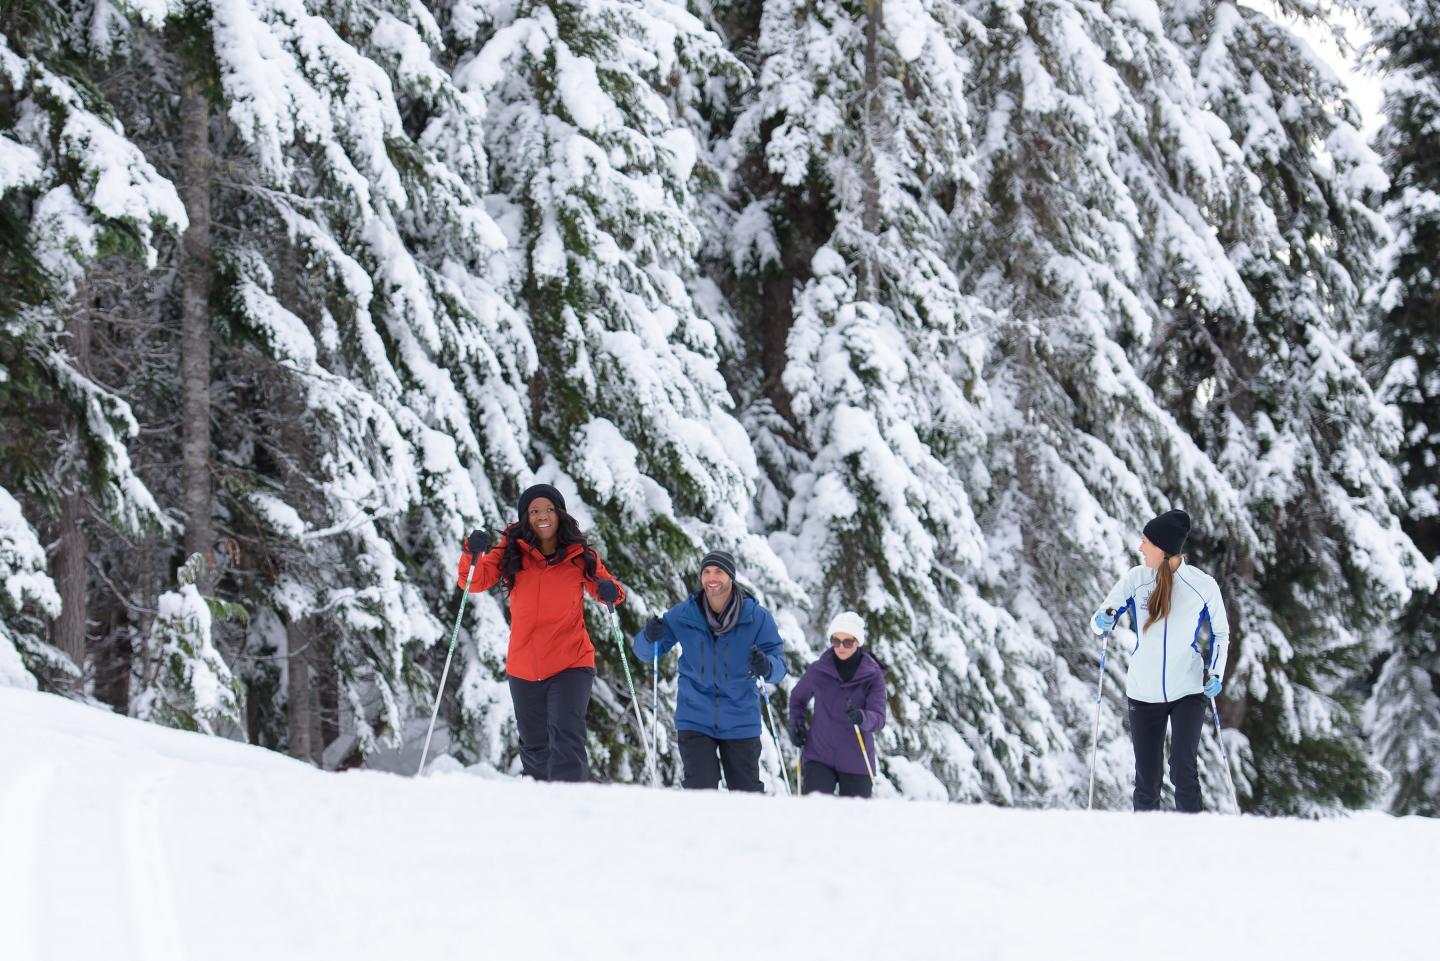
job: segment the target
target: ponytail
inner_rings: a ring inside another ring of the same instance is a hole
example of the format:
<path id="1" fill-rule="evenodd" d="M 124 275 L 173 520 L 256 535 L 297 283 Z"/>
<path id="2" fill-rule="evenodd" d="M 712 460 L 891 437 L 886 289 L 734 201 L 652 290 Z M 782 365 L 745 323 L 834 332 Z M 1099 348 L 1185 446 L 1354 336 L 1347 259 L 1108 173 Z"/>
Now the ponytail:
<path id="1" fill-rule="evenodd" d="M 1147 602 L 1148 616 L 1142 630 L 1148 630 L 1154 623 L 1165 620 L 1170 612 L 1175 575 L 1172 563 L 1179 555 L 1166 554 L 1161 563 L 1157 565 L 1155 586 Z"/>

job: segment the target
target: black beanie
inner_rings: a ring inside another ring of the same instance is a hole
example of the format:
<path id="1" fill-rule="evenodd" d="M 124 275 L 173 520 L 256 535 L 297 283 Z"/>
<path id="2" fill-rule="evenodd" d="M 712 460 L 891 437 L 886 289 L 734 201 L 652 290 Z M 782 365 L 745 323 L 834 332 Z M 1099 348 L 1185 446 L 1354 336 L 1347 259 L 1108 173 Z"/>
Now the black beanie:
<path id="1" fill-rule="evenodd" d="M 525 522 L 528 518 L 528 510 L 532 501 L 538 498 L 548 498 L 563 513 L 566 509 L 564 498 L 555 487 L 545 484 L 536 484 L 526 489 L 520 496 L 518 503 L 519 520 Z"/>
<path id="2" fill-rule="evenodd" d="M 720 568 L 734 581 L 736 574 L 736 563 L 733 555 L 727 552 L 719 550 L 712 550 L 705 555 L 700 564 L 700 571 L 709 566 L 714 566 Z"/>
<path id="3" fill-rule="evenodd" d="M 1190 516 L 1181 510 L 1170 510 L 1148 522 L 1143 530 L 1144 535 L 1150 542 L 1170 556 L 1177 555 L 1182 552 L 1191 527 Z"/>

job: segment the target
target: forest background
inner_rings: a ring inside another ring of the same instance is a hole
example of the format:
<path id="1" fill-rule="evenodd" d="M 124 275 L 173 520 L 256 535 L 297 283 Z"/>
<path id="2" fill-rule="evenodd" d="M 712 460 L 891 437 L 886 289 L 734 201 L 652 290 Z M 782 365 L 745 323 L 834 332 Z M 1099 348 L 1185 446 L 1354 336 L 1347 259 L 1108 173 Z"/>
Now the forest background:
<path id="1" fill-rule="evenodd" d="M 523 485 L 553 482 L 630 593 L 621 618 L 630 631 L 692 589 L 705 548 L 734 549 L 745 585 L 776 613 L 795 673 L 820 652 L 829 616 L 857 609 L 891 680 L 891 716 L 879 749 L 882 775 L 901 795 L 1027 806 L 1083 804 L 1098 657 L 1088 614 L 1134 556 L 1140 525 L 1172 505 L 1196 517 L 1189 558 L 1220 580 L 1234 633 L 1222 715 L 1242 808 L 1308 816 L 1367 806 L 1434 815 L 1440 802 L 1439 528 L 1440 5 L 1432 0 L 1289 0 L 1266 12 L 1219 1 L 949 0 L 576 1 L 3 0 L 0 27 L 0 682 L 52 690 L 163 724 L 247 740 L 332 768 L 382 763 L 423 737 L 456 607 L 455 560 L 467 529 L 508 524 Z M 517 746 L 504 677 L 504 599 L 486 594 L 467 612 L 441 714 L 441 749 L 466 764 L 513 771 Z M 601 655 L 589 753 L 599 780 L 641 780 L 645 767 L 605 614 L 589 612 Z M 1365 68 L 1383 85 L 1383 123 L 1368 142 L 1346 85 L 1297 30 L 1363 24 Z M 1110 660 L 1099 745 L 1101 801 L 1123 807 L 1131 779 L 1121 657 Z M 662 665 L 660 708 L 673 701 L 673 665 Z M 1225 796 L 1215 762 L 1204 767 L 1208 796 Z M 678 759 L 664 743 L 660 773 L 675 782 Z"/>

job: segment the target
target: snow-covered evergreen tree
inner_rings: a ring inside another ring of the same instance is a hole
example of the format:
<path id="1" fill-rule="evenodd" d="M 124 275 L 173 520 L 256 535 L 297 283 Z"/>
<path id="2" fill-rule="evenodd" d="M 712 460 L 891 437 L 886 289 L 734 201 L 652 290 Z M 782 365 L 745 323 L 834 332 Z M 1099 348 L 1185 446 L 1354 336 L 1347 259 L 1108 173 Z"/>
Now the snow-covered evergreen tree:
<path id="1" fill-rule="evenodd" d="M 467 523 L 498 515 L 490 480 L 514 474 L 528 346 L 502 296 L 504 236 L 484 209 L 485 171 L 477 102 L 455 90 L 439 61 L 440 28 L 420 4 L 195 3 L 114 6 L 102 0 L 70 11 L 79 48 L 98 63 L 95 94 L 108 93 L 152 164 L 186 187 L 186 203 L 203 209 L 210 235 L 161 252 L 163 269 L 143 291 L 131 284 L 110 307 L 120 323 L 105 360 L 142 423 L 170 425 L 181 396 L 181 378 L 150 360 L 176 344 L 166 330 L 193 311 L 196 265 L 210 274 L 200 305 L 212 354 L 209 372 L 213 432 L 207 470 L 214 478 L 215 563 L 218 595 L 254 613 L 247 638 L 215 625 L 214 644 L 263 695 L 250 698 L 249 735 L 281 747 L 290 719 L 275 714 L 295 707 L 312 758 L 345 720 L 362 751 L 401 740 L 413 689 L 428 680 L 417 659 L 442 632 L 436 614 L 448 596 L 447 560 Z M 96 560 L 123 613 L 105 618 L 103 644 L 144 655 L 133 638 L 152 635 L 138 614 L 153 604 L 175 551 L 152 541 L 136 553 L 120 528 Z M 152 430 L 137 458 L 160 502 L 187 515 L 176 430 Z M 292 678 L 293 705 L 277 680 L 276 655 L 311 677 Z"/>
<path id="2" fill-rule="evenodd" d="M 717 357 L 716 318 L 695 291 L 697 137 L 692 133 L 699 94 L 709 76 L 735 75 L 737 68 L 715 36 L 681 6 L 664 0 L 566 0 L 485 5 L 482 21 L 454 7 L 451 28 L 469 27 L 471 51 L 455 70 L 456 83 L 486 104 L 486 147 L 491 160 L 492 205 L 510 240 L 516 302 L 527 324 L 535 355 L 529 370 L 529 439 L 519 450 L 527 467 L 512 472 L 514 493 L 533 479 L 554 483 L 632 596 L 622 609 L 631 628 L 695 587 L 695 564 L 707 546 L 738 547 L 751 582 L 760 589 L 784 586 L 784 573 L 761 539 L 747 535 L 745 512 L 758 470 L 743 430 L 734 418 Z M 591 768 L 615 778 L 639 777 L 637 758 L 620 747 L 639 743 L 611 689 L 623 692 L 620 670 L 604 666 L 597 700 L 609 713 L 592 748 Z M 613 665 L 618 654 L 601 617 L 591 625 L 603 664 Z M 464 689 L 486 698 L 471 669 Z"/>
<path id="3" fill-rule="evenodd" d="M 177 572 L 177 589 L 161 593 L 151 628 L 150 649 L 154 661 L 150 668 L 153 673 L 138 705 L 137 716 L 172 727 L 206 733 L 238 733 L 243 724 L 243 694 L 238 682 L 212 642 L 213 606 L 223 614 L 237 613 L 239 609 L 200 595 L 197 584 L 204 579 L 208 562 L 197 553 Z"/>
<path id="4" fill-rule="evenodd" d="M 154 264 L 156 230 L 184 228 L 186 215 L 173 188 L 129 140 L 83 72 L 87 63 L 80 4 L 28 0 L 7 6 L 0 41 L 0 326 L 0 440 L 0 492 L 6 500 L 7 585 L 6 632 L 44 677 L 71 686 L 84 670 L 84 648 L 57 650 L 47 641 L 49 619 L 62 615 L 61 596 L 30 550 L 59 500 L 72 496 L 92 504 L 106 523 L 132 535 L 166 525 L 157 504 L 132 467 L 130 445 L 138 427 L 128 404 L 94 381 L 77 358 L 72 303 L 89 263 L 106 254 L 121 254 Z"/>
<path id="5" fill-rule="evenodd" d="M 1226 716 L 1249 740 L 1245 787 L 1248 806 L 1270 813 L 1307 813 L 1366 803 L 1376 779 L 1355 723 L 1363 673 L 1385 624 L 1419 590 L 1433 590 L 1433 573 L 1400 527 L 1403 499 L 1391 461 L 1399 438 L 1392 420 L 1362 375 L 1368 319 L 1362 295 L 1375 278 L 1386 229 L 1376 206 L 1385 176 L 1357 130 L 1358 118 L 1339 80 L 1302 41 L 1258 11 L 1225 3 L 1180 8 L 1173 31 L 1186 47 L 1210 107 L 1224 121 L 1245 165 L 1246 189 L 1217 200 L 1210 216 L 1254 304 L 1248 312 L 1217 312 L 1181 302 L 1171 309 L 1149 380 L 1208 458 L 1219 466 L 1246 508 L 1246 536 L 1201 541 L 1216 554 L 1213 566 L 1232 596 L 1239 625 Z"/>
<path id="6" fill-rule="evenodd" d="M 1168 36 L 1157 6 L 1133 3 L 1114 10 L 1058 1 L 1034 5 L 978 4 L 973 9 L 986 34 L 971 82 L 977 141 L 977 201 L 954 226 L 965 283 L 997 318 L 986 339 L 985 376 L 993 400 L 986 453 L 990 476 L 976 499 L 991 550 L 989 576 L 999 604 L 1014 613 L 1025 631 L 1054 652 L 1052 702 L 1074 743 L 1069 756 L 1052 758 L 1064 797 L 1082 797 L 1099 651 L 1087 624 L 1090 612 L 1118 576 L 1137 561 L 1135 549 L 1142 523 L 1172 505 L 1190 510 L 1203 530 L 1244 530 L 1243 510 L 1232 490 L 1145 382 L 1167 303 L 1196 302 L 1238 313 L 1248 304 L 1247 293 L 1212 234 L 1206 207 L 1244 179 L 1222 125 L 1208 112 L 1183 54 Z M 1100 793 L 1123 805 L 1131 778 L 1132 754 L 1123 725 L 1125 641 L 1117 637 L 1102 724 L 1098 779 Z M 1224 777 L 1207 765 L 1207 793 L 1215 797 Z M 1203 548 L 1193 558 L 1204 567 L 1212 565 Z"/>
<path id="7" fill-rule="evenodd" d="M 75 668 L 46 641 L 43 619 L 59 613 L 60 599 L 46 571 L 44 552 L 32 528 L 23 515 L 20 505 L 4 488 L 0 486 L 0 685 L 35 689 L 36 679 L 32 671 L 61 673 Z"/>
<path id="8" fill-rule="evenodd" d="M 231 496 L 227 521 L 262 558 L 263 597 L 286 627 L 290 735 L 299 739 L 323 715 L 318 741 L 333 740 L 341 711 L 364 753 L 383 740 L 398 745 L 410 715 L 417 656 L 442 637 L 440 609 L 449 595 L 449 565 L 466 524 L 500 517 L 493 484 L 522 468 L 516 454 L 526 434 L 521 385 L 532 360 L 527 336 L 503 297 L 505 237 L 485 209 L 486 170 L 480 125 L 482 104 L 457 89 L 439 63 L 441 30 L 425 7 L 410 3 L 303 5 L 283 2 L 212 6 L 208 26 L 222 109 L 237 135 L 232 163 L 244 175 L 237 186 L 217 193 L 220 213 L 238 227 L 238 239 L 218 250 L 227 318 L 249 349 L 237 358 L 235 416 L 220 431 Z M 315 674 L 314 691 L 292 672 Z M 315 758 L 323 742 L 298 752 Z"/>
<path id="9" fill-rule="evenodd" d="M 1396 462 L 1409 504 L 1404 527 L 1433 566 L 1440 565 L 1440 153 L 1440 45 L 1440 6 L 1426 0 L 1375 6 L 1370 13 L 1375 52 L 1386 77 L 1385 123 L 1377 142 L 1391 180 L 1386 211 L 1396 232 L 1390 248 L 1390 278 L 1378 297 L 1379 329 L 1386 371 L 1381 392 L 1399 410 L 1401 439 Z M 1384 794 L 1388 807 L 1397 814 L 1440 815 L 1440 593 L 1420 592 L 1395 625 L 1367 706 L 1366 721 L 1376 757 L 1391 775 Z"/>
<path id="10" fill-rule="evenodd" d="M 1053 658 L 993 597 L 989 545 L 973 508 L 988 486 L 984 422 L 992 414 L 981 370 L 985 332 L 994 319 L 964 287 L 949 260 L 951 224 L 974 209 L 976 184 L 968 90 L 974 66 L 968 47 L 983 31 L 964 7 L 945 3 L 769 3 L 760 6 L 752 61 L 756 87 L 737 99 L 728 147 L 734 214 L 728 247 L 714 252 L 742 315 L 754 377 L 734 377 L 768 475 L 756 517 L 810 597 L 804 662 L 820 653 L 825 622 L 841 609 L 854 608 L 868 619 L 873 649 L 890 668 L 897 716 L 887 731 L 885 769 L 907 793 L 1031 804 L 1063 788 L 1068 777 L 1054 764 L 1071 743 L 1052 706 L 1046 670 Z M 726 5 L 720 15 L 738 20 L 750 8 Z"/>
<path id="11" fill-rule="evenodd" d="M 622 611 L 628 630 L 690 589 L 703 547 L 736 548 L 745 580 L 777 611 L 796 666 L 816 655 L 824 622 L 842 606 L 864 613 L 894 693 L 881 770 L 905 793 L 1021 804 L 1074 803 L 1083 790 L 1096 665 L 1088 609 L 1133 558 L 1139 525 L 1169 505 L 1196 515 L 1192 558 L 1222 580 L 1236 629 L 1224 710 L 1244 804 L 1259 811 L 1309 813 L 1364 801 L 1375 776 L 1353 722 L 1364 670 L 1385 642 L 1369 729 L 1403 811 L 1434 791 L 1433 569 L 1410 546 L 1433 527 L 1433 319 L 1426 314 L 1434 204 L 1424 148 L 1435 84 L 1420 40 L 1383 36 L 1400 79 L 1390 140 L 1397 280 L 1384 293 L 1386 394 L 1374 396 L 1358 372 L 1374 355 L 1360 293 L 1378 279 L 1380 169 L 1357 135 L 1341 87 L 1290 32 L 1256 11 L 1210 0 L 1100 7 L 1068 0 L 788 0 L 685 6 L 671 0 L 63 2 L 28 0 L 8 6 L 0 52 L 0 565 L 0 676 L 22 684 L 75 677 L 89 615 L 60 601 L 100 580 L 90 652 L 138 683 L 98 695 L 167 722 L 245 736 L 319 763 L 344 763 L 414 738 L 449 635 L 456 546 L 469 526 L 504 527 L 524 484 L 555 482 L 631 596 Z M 505 769 L 516 751 L 502 664 L 508 628 L 500 598 L 483 596 L 467 612 L 458 694 L 446 692 L 447 751 Z M 591 756 L 601 778 L 642 777 L 606 616 L 594 611 L 601 666 Z M 1129 788 L 1131 754 L 1121 722 L 1123 654 L 1113 659 L 1099 780 L 1109 805 Z M 206 577 L 174 591 L 171 570 L 193 550 L 211 556 Z M 249 613 L 248 626 L 209 619 L 212 604 Z M 1224 777 L 1207 761 L 1207 792 L 1218 795 Z M 1382 622 L 1409 602 L 1399 634 Z"/>

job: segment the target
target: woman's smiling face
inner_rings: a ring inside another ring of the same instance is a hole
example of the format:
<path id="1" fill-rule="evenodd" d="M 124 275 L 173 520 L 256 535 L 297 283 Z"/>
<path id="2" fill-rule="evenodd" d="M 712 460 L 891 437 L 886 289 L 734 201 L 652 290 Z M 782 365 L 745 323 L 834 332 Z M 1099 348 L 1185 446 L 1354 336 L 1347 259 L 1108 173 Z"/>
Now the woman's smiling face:
<path id="1" fill-rule="evenodd" d="M 529 505 L 527 517 L 528 524 L 531 529 L 542 542 L 551 540 L 558 535 L 558 512 L 553 502 L 547 498 L 537 497 Z"/>

